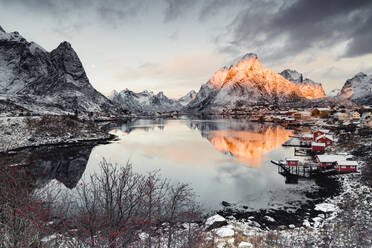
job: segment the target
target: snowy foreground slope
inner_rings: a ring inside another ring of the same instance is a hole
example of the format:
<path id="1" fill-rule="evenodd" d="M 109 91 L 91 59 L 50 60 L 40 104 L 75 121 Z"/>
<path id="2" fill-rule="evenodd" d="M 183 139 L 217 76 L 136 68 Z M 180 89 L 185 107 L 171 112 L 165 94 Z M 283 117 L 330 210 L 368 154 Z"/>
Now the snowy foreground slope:
<path id="1" fill-rule="evenodd" d="M 341 92 L 337 95 L 350 100 L 360 105 L 372 105 L 372 75 L 367 76 L 367 75 L 361 72 L 357 74 L 352 78 L 347 80 L 341 90 Z"/>
<path id="2" fill-rule="evenodd" d="M 122 109 L 127 110 L 134 112 L 158 112 L 179 111 L 191 101 L 196 96 L 196 92 L 192 90 L 184 96 L 179 99 L 173 99 L 166 97 L 162 91 L 157 94 L 146 90 L 142 92 L 136 93 L 127 89 L 118 92 L 113 90 L 108 97 L 113 103 Z"/>
<path id="3" fill-rule="evenodd" d="M 7 33 L 0 27 L 0 99 L 20 106 L 30 111 L 38 113 L 71 113 L 76 110 L 84 112 L 103 112 L 110 113 L 114 112 L 118 109 L 105 97 L 94 89 L 90 83 L 80 60 L 77 54 L 68 42 L 62 42 L 57 48 L 50 52 L 48 52 L 40 46 L 33 42 L 29 42 L 17 32 Z"/>
<path id="4" fill-rule="evenodd" d="M 294 83 L 281 75 L 273 72 L 269 69 L 263 68 L 256 54 L 248 53 L 239 60 L 236 64 L 229 67 L 225 67 L 214 74 L 208 82 L 202 85 L 194 100 L 189 103 L 186 108 L 190 110 L 219 109 L 224 108 L 230 108 L 260 104 L 291 104 L 301 102 L 305 102 L 309 99 L 321 98 L 325 96 L 324 91 L 321 85 L 308 79 L 302 80 L 302 74 L 299 79 L 295 73 L 300 74 L 294 71 L 283 72 L 284 75 L 294 81 Z"/>

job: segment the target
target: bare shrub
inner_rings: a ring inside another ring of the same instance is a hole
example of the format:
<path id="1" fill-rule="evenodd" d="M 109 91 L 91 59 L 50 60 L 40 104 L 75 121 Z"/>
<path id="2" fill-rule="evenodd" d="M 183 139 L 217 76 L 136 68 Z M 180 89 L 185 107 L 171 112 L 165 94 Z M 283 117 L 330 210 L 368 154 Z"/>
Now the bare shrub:
<path id="1" fill-rule="evenodd" d="M 132 166 L 128 163 L 123 167 L 116 166 L 103 160 L 100 166 L 100 171 L 78 185 L 77 190 L 79 197 L 76 204 L 76 212 L 73 219 L 78 230 L 78 237 L 80 242 L 94 247 L 127 247 L 134 244 L 138 247 L 174 247 L 182 243 L 186 247 L 196 247 L 196 241 L 199 237 L 196 232 L 196 228 L 190 224 L 200 221 L 200 210 L 194 200 L 194 196 L 189 186 L 185 184 L 172 185 L 156 171 L 143 175 L 133 172 Z M 180 223 L 188 224 L 185 230 L 180 229 Z M 146 233 L 145 238 L 139 236 L 140 233 Z"/>
<path id="2" fill-rule="evenodd" d="M 37 247 L 41 246 L 41 239 L 45 236 L 54 232 L 53 227 L 50 221 L 56 217 L 52 208 L 54 208 L 55 197 L 48 193 L 46 188 L 42 190 L 35 190 L 32 176 L 27 171 L 17 167 L 9 167 L 0 163 L 0 239 L 1 247 Z"/>

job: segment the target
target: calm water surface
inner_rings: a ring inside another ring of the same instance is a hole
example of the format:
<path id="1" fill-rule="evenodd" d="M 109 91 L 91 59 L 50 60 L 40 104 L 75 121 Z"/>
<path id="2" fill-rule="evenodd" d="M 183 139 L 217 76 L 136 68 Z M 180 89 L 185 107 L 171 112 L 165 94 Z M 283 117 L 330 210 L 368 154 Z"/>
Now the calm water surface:
<path id="1" fill-rule="evenodd" d="M 119 165 L 125 165 L 127 161 L 131 162 L 135 171 L 142 173 L 159 169 L 162 175 L 174 182 L 183 182 L 191 185 L 205 209 L 210 210 L 219 209 L 222 201 L 241 204 L 253 209 L 276 207 L 307 201 L 302 192 L 315 184 L 310 181 L 302 181 L 295 185 L 285 184 L 285 178 L 277 173 L 277 166 L 270 164 L 270 159 L 282 159 L 286 157 L 293 157 L 293 149 L 280 146 L 291 137 L 292 131 L 273 125 L 254 123 L 244 120 L 194 120 L 185 118 L 177 120 L 138 120 L 112 129 L 111 133 L 118 136 L 119 140 L 109 144 L 97 146 L 92 149 L 83 177 L 87 177 L 92 173 L 99 170 L 99 163 L 103 158 Z"/>

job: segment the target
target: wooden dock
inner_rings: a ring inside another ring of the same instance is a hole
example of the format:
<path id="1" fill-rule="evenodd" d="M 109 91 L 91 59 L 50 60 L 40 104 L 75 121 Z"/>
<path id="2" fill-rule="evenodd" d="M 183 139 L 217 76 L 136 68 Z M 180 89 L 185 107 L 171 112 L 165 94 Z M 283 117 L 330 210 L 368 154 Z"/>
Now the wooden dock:
<path id="1" fill-rule="evenodd" d="M 316 176 L 319 175 L 320 169 L 320 168 L 317 164 L 308 162 L 302 163 L 300 165 L 296 166 L 289 166 L 283 161 L 271 160 L 271 164 L 272 163 L 278 166 L 278 173 L 286 177 L 290 177 L 290 176 L 294 177 L 305 178 L 311 178 Z"/>
<path id="2" fill-rule="evenodd" d="M 294 148 L 294 155 L 297 156 L 308 156 L 312 154 L 312 149 L 307 147 L 303 147 L 299 148 Z"/>

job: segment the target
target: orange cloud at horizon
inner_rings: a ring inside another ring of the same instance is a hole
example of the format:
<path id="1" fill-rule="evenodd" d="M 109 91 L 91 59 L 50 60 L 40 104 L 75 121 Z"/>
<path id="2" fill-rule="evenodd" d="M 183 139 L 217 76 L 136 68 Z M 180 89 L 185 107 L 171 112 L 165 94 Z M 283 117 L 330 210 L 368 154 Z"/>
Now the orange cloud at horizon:
<path id="1" fill-rule="evenodd" d="M 213 146 L 218 150 L 222 152 L 228 152 L 237 157 L 239 161 L 240 161 L 246 165 L 256 167 L 260 167 L 261 163 L 262 156 L 268 153 L 274 149 L 280 146 L 285 142 L 290 139 L 292 132 L 282 127 L 270 127 L 261 133 L 257 133 L 248 131 L 224 130 L 219 130 L 211 132 L 211 138 L 209 139 Z"/>

